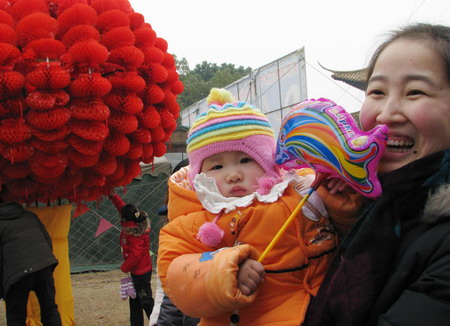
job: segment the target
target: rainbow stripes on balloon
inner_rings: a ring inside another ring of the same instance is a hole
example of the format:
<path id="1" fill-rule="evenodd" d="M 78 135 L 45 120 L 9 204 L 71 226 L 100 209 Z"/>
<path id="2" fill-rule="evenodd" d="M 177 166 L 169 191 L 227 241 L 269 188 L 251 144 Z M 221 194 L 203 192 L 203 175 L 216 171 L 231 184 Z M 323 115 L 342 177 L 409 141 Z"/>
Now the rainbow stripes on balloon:
<path id="1" fill-rule="evenodd" d="M 308 166 L 320 172 L 342 179 L 358 192 L 367 197 L 378 197 L 381 193 L 381 186 L 377 178 L 377 166 L 386 146 L 388 126 L 381 125 L 368 132 L 361 131 L 352 116 L 331 100 L 321 98 L 317 100 L 309 100 L 302 102 L 293 108 L 283 120 L 280 131 L 277 144 L 276 163 L 285 169 L 297 168 Z"/>

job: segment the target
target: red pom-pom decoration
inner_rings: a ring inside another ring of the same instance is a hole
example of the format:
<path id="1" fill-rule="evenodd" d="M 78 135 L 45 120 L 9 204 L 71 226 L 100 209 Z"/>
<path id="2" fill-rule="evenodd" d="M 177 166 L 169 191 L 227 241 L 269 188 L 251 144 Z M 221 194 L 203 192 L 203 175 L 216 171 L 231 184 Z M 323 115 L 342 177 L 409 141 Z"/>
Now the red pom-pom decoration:
<path id="1" fill-rule="evenodd" d="M 85 121 L 80 120 L 76 121 L 72 121 L 70 125 L 70 131 L 76 135 L 86 140 L 97 141 L 102 141 L 108 136 L 109 132 L 108 127 L 104 123 L 95 121 Z"/>
<path id="2" fill-rule="evenodd" d="M 103 145 L 103 147 L 104 151 L 112 155 L 117 156 L 121 156 L 128 152 L 131 145 L 130 141 L 129 140 L 124 134 L 120 133 L 111 133 L 105 141 Z"/>
<path id="3" fill-rule="evenodd" d="M 94 26 L 88 25 L 78 25 L 73 27 L 63 36 L 62 41 L 67 48 L 69 48 L 77 42 L 92 40 L 96 41 L 100 41 L 100 33 Z"/>
<path id="4" fill-rule="evenodd" d="M 19 45 L 23 46 L 27 44 L 28 42 L 42 38 L 50 38 L 54 36 L 58 28 L 58 22 L 53 18 L 46 13 L 36 12 L 24 17 L 18 22 L 16 26 L 16 30 L 18 37 L 18 41 Z"/>
<path id="5" fill-rule="evenodd" d="M 100 153 L 102 146 L 102 142 L 100 141 L 93 141 L 87 140 L 78 136 L 71 134 L 66 139 L 67 143 L 71 145 L 75 150 L 82 154 L 92 156 L 97 154 Z"/>
<path id="6" fill-rule="evenodd" d="M 70 94 L 75 97 L 102 97 L 108 94 L 112 88 L 111 84 L 107 79 L 103 77 L 98 73 L 94 73 L 90 74 L 82 74 L 77 77 L 71 84 L 69 88 Z"/>
<path id="7" fill-rule="evenodd" d="M 71 116 L 76 119 L 81 120 L 101 121 L 105 121 L 110 115 L 110 110 L 108 106 L 100 99 L 92 100 L 78 99 L 74 99 L 70 107 Z"/>
<path id="8" fill-rule="evenodd" d="M 54 154 L 62 152 L 70 145 L 68 143 L 62 140 L 52 141 L 54 142 L 48 142 L 37 139 L 32 139 L 31 144 L 34 148 L 46 153 L 50 154 Z"/>
<path id="9" fill-rule="evenodd" d="M 30 174 L 31 170 L 27 162 L 24 162 L 20 163 L 6 165 L 3 169 L 3 174 L 7 177 L 13 179 L 19 179 L 27 177 Z"/>
<path id="10" fill-rule="evenodd" d="M 13 71 L 5 71 L 0 73 L 0 99 L 5 99 L 17 95 L 25 84 L 25 79 L 23 75 L 19 72 Z"/>
<path id="11" fill-rule="evenodd" d="M 94 26 L 97 20 L 97 12 L 91 7 L 89 5 L 80 3 L 81 4 L 76 4 L 63 11 L 58 17 L 59 28 L 58 32 L 59 36 L 63 35 L 71 28 L 80 25 L 90 25 Z"/>
<path id="12" fill-rule="evenodd" d="M 137 114 L 137 116 L 139 120 L 139 125 L 143 128 L 149 129 L 153 129 L 160 125 L 161 123 L 161 119 L 160 115 L 156 109 L 154 105 L 149 105 L 141 112 Z"/>
<path id="13" fill-rule="evenodd" d="M 12 5 L 9 11 L 12 16 L 18 21 L 24 17 L 28 15 L 32 14 L 36 12 L 47 13 L 48 15 L 48 8 L 45 2 L 41 0 L 28 0 L 30 1 L 22 0 L 15 1 L 10 1 Z"/>
<path id="14" fill-rule="evenodd" d="M 148 27 L 144 27 L 134 30 L 134 32 L 136 41 L 136 45 L 140 47 L 152 46 L 154 43 L 156 39 L 156 32 L 152 29 Z"/>
<path id="15" fill-rule="evenodd" d="M 109 49 L 113 49 L 125 46 L 133 46 L 135 43 L 135 37 L 133 32 L 127 27 L 117 27 L 103 34 L 101 40 L 102 44 L 106 46 Z"/>
<path id="16" fill-rule="evenodd" d="M 57 62 L 48 63 L 46 62 L 42 62 L 37 65 L 35 69 L 30 72 L 26 75 L 26 79 L 28 83 L 38 89 L 51 90 L 62 89 L 69 85 L 70 81 L 70 75 L 69 71 L 64 68 Z"/>
<path id="17" fill-rule="evenodd" d="M 48 130 L 57 129 L 65 125 L 69 120 L 71 115 L 69 109 L 65 108 L 58 108 L 45 111 L 31 111 L 27 114 L 26 118 L 28 123 L 33 127 L 42 130 Z"/>
<path id="18" fill-rule="evenodd" d="M 0 140 L 8 144 L 21 143 L 29 139 L 32 135 L 31 130 L 27 124 L 26 125 L 23 119 L 5 119 L 1 121 L 0 128 Z"/>
<path id="19" fill-rule="evenodd" d="M 64 198 L 75 202 L 96 200 L 111 193 L 115 187 L 125 186 L 140 174 L 140 162 L 152 163 L 154 158 L 166 154 L 166 143 L 175 128 L 180 109 L 175 97 L 184 90 L 176 69 L 175 57 L 167 51 L 169 44 L 153 30 L 142 14 L 134 12 L 128 0 L 60 0 L 56 1 L 36 0 L 0 0 L 0 195 L 3 199 L 31 204 L 36 202 L 49 203 Z"/>
<path id="20" fill-rule="evenodd" d="M 153 147 L 153 156 L 158 157 L 162 157 L 166 152 L 166 145 L 162 142 L 158 142 L 156 143 L 152 143 Z"/>
<path id="21" fill-rule="evenodd" d="M 119 27 L 130 27 L 130 19 L 128 15 L 124 12 L 120 10 L 115 9 L 109 10 L 104 12 L 99 15 L 97 19 L 96 28 L 101 32 L 106 32 L 114 28 Z"/>
<path id="22" fill-rule="evenodd" d="M 68 126 L 62 126 L 61 128 L 49 130 L 42 130 L 34 128 L 30 128 L 32 129 L 32 133 L 35 138 L 45 141 L 52 141 L 64 139 L 69 133 L 69 129 Z"/>
<path id="23" fill-rule="evenodd" d="M 95 40 L 92 39 L 88 40 L 78 41 L 69 48 L 68 53 L 74 61 L 90 66 L 102 64 L 108 59 L 108 49 L 104 46 Z"/>
<path id="24" fill-rule="evenodd" d="M 17 45 L 18 39 L 17 34 L 13 27 L 5 24 L 0 24 L 0 42 L 13 45 Z"/>
<path id="25" fill-rule="evenodd" d="M 117 111 L 113 111 L 110 116 L 109 120 L 108 120 L 110 128 L 117 132 L 121 133 L 126 134 L 130 133 L 136 130 L 138 126 L 138 121 L 135 115 L 124 113 Z"/>
<path id="26" fill-rule="evenodd" d="M 25 51 L 32 50 L 35 54 L 37 59 L 50 59 L 54 60 L 59 58 L 63 54 L 65 53 L 66 49 L 64 44 L 60 41 L 56 40 L 52 38 L 43 38 L 32 41 L 26 46 Z"/>
<path id="27" fill-rule="evenodd" d="M 106 96 L 104 98 L 105 103 L 112 109 L 126 113 L 134 114 L 142 111 L 144 105 L 142 99 L 135 94 L 126 92 L 116 92 L 114 93 L 110 93 Z"/>
<path id="28" fill-rule="evenodd" d="M 16 163 L 24 162 L 31 158 L 34 152 L 34 149 L 30 144 L 22 142 L 24 143 L 13 144 L 9 146 L 1 153 L 3 157 L 13 164 Z"/>

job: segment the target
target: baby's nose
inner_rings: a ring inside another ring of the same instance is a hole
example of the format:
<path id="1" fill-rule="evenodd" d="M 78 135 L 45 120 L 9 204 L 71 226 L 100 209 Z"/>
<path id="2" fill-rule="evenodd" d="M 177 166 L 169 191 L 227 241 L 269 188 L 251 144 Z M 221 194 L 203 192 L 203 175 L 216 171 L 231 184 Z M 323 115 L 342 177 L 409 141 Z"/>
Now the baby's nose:
<path id="1" fill-rule="evenodd" d="M 242 181 L 243 177 L 244 176 L 240 173 L 236 172 L 232 173 L 228 176 L 228 182 L 232 183 L 236 183 L 237 182 Z"/>

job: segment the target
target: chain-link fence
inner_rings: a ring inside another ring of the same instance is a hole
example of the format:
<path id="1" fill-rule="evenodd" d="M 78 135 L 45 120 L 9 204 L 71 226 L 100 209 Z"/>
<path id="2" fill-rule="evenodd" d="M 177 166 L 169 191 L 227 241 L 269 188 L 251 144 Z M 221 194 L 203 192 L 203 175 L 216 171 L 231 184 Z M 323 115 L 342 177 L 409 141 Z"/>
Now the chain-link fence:
<path id="1" fill-rule="evenodd" d="M 101 203 L 95 202 L 88 203 L 89 211 L 72 220 L 69 236 L 69 254 L 71 266 L 71 272 L 80 272 L 96 270 L 108 270 L 118 268 L 122 262 L 121 250 L 119 241 L 120 229 L 120 219 L 118 211 L 109 199 L 105 198 Z M 158 210 L 165 202 L 167 191 L 167 174 L 160 174 L 156 177 L 146 174 L 139 180 L 135 180 L 127 186 L 125 191 L 117 188 L 117 192 L 124 202 L 135 204 L 138 208 L 147 212 L 151 222 L 151 231 L 150 236 L 151 246 L 151 250 L 154 266 L 156 266 L 156 256 L 158 249 L 159 231 L 165 222 L 165 217 L 156 215 Z M 96 232 L 100 222 L 107 224 L 110 228 L 96 237 Z"/>

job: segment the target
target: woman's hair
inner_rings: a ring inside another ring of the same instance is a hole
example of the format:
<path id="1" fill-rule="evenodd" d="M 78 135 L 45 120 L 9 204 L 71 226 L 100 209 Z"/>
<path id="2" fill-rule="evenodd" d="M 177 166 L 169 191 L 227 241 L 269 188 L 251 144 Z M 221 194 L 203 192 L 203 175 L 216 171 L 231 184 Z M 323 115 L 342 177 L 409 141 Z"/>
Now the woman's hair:
<path id="1" fill-rule="evenodd" d="M 138 223 L 143 221 L 148 217 L 146 212 L 144 211 L 140 211 L 135 205 L 131 204 L 126 204 L 121 210 L 121 215 L 124 220 L 129 221 L 133 221 Z"/>
<path id="2" fill-rule="evenodd" d="M 366 85 L 372 74 L 376 63 L 380 55 L 390 44 L 399 39 L 419 40 L 429 44 L 432 47 L 439 53 L 442 58 L 447 70 L 447 77 L 450 82 L 450 27 L 442 25 L 436 25 L 421 23 L 415 23 L 417 24 L 412 24 L 396 31 L 391 32 L 389 38 L 377 48 L 371 59 L 368 67 Z"/>

